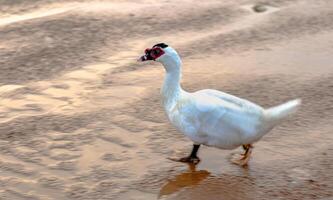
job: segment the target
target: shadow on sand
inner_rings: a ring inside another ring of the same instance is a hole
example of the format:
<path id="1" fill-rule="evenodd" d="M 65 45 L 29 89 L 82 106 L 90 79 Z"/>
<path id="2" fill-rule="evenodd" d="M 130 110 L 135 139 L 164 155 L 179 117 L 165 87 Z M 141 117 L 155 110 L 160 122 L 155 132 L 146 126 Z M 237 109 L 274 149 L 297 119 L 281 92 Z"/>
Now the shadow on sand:
<path id="1" fill-rule="evenodd" d="M 206 170 L 197 170 L 196 166 L 192 164 L 188 164 L 188 170 L 177 175 L 171 179 L 167 181 L 165 185 L 161 188 L 158 195 L 158 199 L 170 199 L 175 200 L 182 199 L 188 199 L 195 200 L 204 199 L 207 197 L 214 199 L 219 199 L 223 197 L 223 199 L 244 199 L 255 195 L 253 192 L 257 186 L 256 187 L 255 181 L 249 173 L 248 168 L 241 168 L 241 175 L 221 174 L 217 175 L 210 172 Z"/>

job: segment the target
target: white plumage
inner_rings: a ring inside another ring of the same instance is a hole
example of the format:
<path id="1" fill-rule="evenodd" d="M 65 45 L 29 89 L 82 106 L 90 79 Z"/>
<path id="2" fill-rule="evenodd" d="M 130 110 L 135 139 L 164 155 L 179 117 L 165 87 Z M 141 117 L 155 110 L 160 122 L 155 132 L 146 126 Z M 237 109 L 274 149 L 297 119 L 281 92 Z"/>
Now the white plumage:
<path id="1" fill-rule="evenodd" d="M 192 93 L 187 92 L 182 89 L 180 85 L 181 73 L 181 61 L 179 56 L 175 50 L 170 47 L 163 48 L 164 54 L 155 60 L 161 62 L 166 70 L 166 74 L 163 86 L 161 90 L 162 98 L 165 111 L 170 121 L 177 129 L 188 137 L 196 144 L 203 144 L 209 146 L 213 146 L 222 149 L 232 149 L 244 145 L 249 145 L 256 142 L 271 130 L 274 126 L 278 124 L 290 114 L 294 112 L 300 104 L 300 100 L 294 100 L 273 108 L 268 109 L 264 109 L 260 106 L 249 101 L 220 91 L 209 89 L 202 90 Z"/>

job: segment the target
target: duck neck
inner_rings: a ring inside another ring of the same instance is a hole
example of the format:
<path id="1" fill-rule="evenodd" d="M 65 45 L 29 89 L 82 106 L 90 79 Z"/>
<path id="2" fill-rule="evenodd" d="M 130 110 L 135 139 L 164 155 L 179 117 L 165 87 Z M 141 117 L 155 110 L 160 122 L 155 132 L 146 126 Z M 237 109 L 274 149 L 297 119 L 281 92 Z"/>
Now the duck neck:
<path id="1" fill-rule="evenodd" d="M 168 62 L 163 64 L 166 70 L 166 74 L 161 92 L 162 94 L 162 98 L 165 109 L 169 110 L 170 109 L 176 104 L 183 90 L 182 89 L 180 85 L 181 73 L 181 62 Z"/>

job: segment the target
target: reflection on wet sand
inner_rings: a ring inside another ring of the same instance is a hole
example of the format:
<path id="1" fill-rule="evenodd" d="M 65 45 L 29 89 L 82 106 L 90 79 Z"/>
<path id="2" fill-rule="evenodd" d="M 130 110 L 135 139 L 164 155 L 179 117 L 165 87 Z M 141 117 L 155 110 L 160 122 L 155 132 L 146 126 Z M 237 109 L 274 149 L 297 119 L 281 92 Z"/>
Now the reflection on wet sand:
<path id="1" fill-rule="evenodd" d="M 162 196 L 170 195 L 181 190 L 182 189 L 188 187 L 193 187 L 199 184 L 210 175 L 210 172 L 209 172 L 205 170 L 201 170 L 197 171 L 195 165 L 193 164 L 189 164 L 189 168 L 188 171 L 182 173 L 176 176 L 172 179 L 167 182 L 161 189 L 159 193 L 159 198 L 164 197 Z"/>
<path id="2" fill-rule="evenodd" d="M 226 174 L 215 174 L 208 171 L 204 169 L 199 169 L 194 165 L 189 165 L 188 170 L 179 174 L 168 180 L 166 184 L 160 189 L 159 194 L 159 199 L 175 200 L 184 200 L 189 199 L 193 200 L 212 199 L 242 199 L 251 198 L 255 196 L 254 192 L 258 187 L 255 182 L 251 176 L 248 172 L 248 168 L 242 168 L 240 175 Z"/>

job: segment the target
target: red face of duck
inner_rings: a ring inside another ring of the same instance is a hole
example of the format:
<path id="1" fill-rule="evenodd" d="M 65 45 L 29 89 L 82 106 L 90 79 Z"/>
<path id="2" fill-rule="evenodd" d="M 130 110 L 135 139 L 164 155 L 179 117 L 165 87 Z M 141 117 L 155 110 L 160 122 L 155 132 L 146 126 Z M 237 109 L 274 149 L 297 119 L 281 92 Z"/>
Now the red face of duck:
<path id="1" fill-rule="evenodd" d="M 154 61 L 160 57 L 165 54 L 165 51 L 162 49 L 168 46 L 167 45 L 163 43 L 160 43 L 155 45 L 151 48 L 147 48 L 145 51 L 145 54 L 138 59 L 138 61 L 145 62 L 143 61 L 153 60 L 154 60 Z"/>

